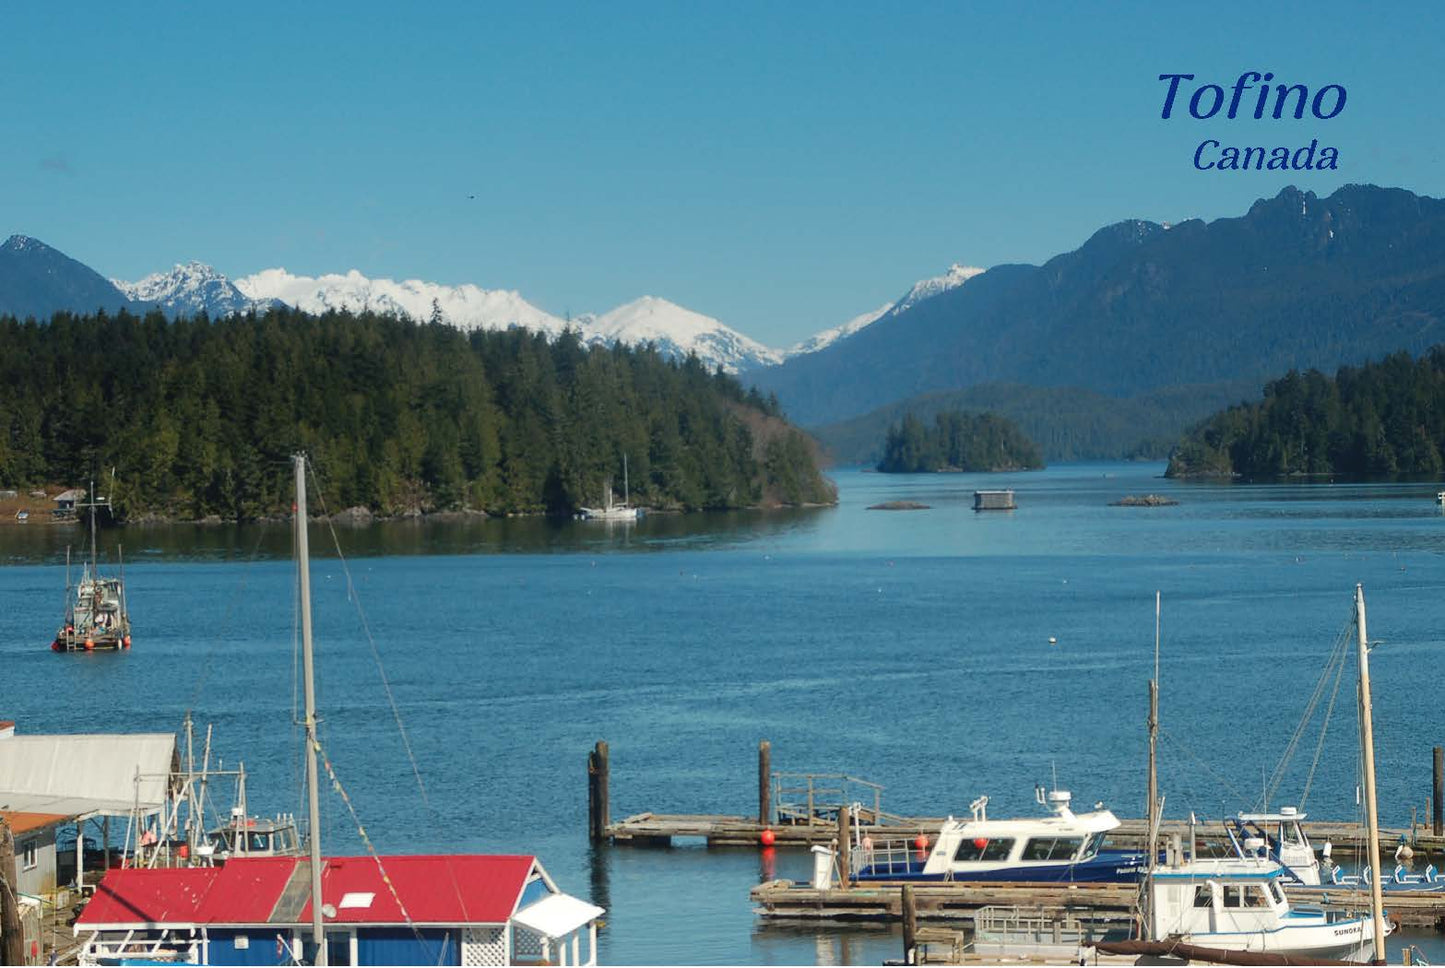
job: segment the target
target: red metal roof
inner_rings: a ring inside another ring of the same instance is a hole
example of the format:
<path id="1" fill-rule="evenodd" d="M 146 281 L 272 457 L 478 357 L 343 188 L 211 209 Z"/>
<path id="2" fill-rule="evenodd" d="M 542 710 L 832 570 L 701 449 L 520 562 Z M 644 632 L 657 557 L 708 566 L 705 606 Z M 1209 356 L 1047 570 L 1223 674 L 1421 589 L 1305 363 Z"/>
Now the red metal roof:
<path id="1" fill-rule="evenodd" d="M 531 855 L 408 855 L 381 857 L 386 880 L 373 857 L 327 858 L 323 874 L 323 903 L 337 910 L 327 923 L 351 923 L 502 924 L 509 920 L 536 862 Z M 297 858 L 236 858 L 217 868 L 137 870 L 110 870 L 76 923 L 79 927 L 132 924 L 272 924 L 271 916 L 298 864 Z M 292 924 L 310 923 L 309 898 Z M 350 905 L 342 906 L 347 895 L 353 895 Z M 406 909 L 398 906 L 392 887 Z"/>
<path id="2" fill-rule="evenodd" d="M 77 921 L 77 925 L 139 924 L 196 924 L 196 913 L 219 870 L 214 868 L 189 869 L 114 869 L 107 873 Z"/>
<path id="3" fill-rule="evenodd" d="M 381 863 L 405 909 L 404 915 L 384 880 L 376 860 L 368 856 L 327 859 L 322 884 L 323 905 L 331 905 L 338 913 L 326 921 L 341 923 L 403 923 L 407 921 L 436 924 L 503 924 L 509 920 L 536 860 L 531 855 L 404 855 L 381 857 Z M 368 907 L 342 907 L 342 901 L 346 894 L 362 895 L 374 895 Z M 312 910 L 308 901 L 300 915 L 301 923 L 309 922 Z"/>

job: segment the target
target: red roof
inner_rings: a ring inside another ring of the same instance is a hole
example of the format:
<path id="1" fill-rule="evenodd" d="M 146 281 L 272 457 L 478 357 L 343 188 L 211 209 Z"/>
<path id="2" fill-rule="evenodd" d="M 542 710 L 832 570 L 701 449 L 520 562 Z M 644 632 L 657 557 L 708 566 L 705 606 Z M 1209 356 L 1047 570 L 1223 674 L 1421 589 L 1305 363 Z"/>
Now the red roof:
<path id="1" fill-rule="evenodd" d="M 187 924 L 196 923 L 196 913 L 219 870 L 214 868 L 188 869 L 116 869 L 109 871 L 96 889 L 94 896 L 84 909 L 76 924 Z"/>
<path id="2" fill-rule="evenodd" d="M 536 862 L 531 855 L 410 855 L 381 857 L 386 880 L 372 857 L 327 858 L 322 883 L 323 902 L 336 910 L 327 923 L 505 924 L 510 918 Z M 298 858 L 236 858 L 217 868 L 163 869 L 118 869 L 109 871 L 75 924 L 80 926 L 151 924 L 308 924 L 311 918 L 309 897 L 298 914 L 288 916 L 276 908 L 298 868 Z M 391 888 L 405 907 L 404 914 Z"/>
<path id="3" fill-rule="evenodd" d="M 330 858 L 326 862 L 322 886 L 323 904 L 336 908 L 336 915 L 326 920 L 341 923 L 403 923 L 408 922 L 443 924 L 504 924 L 510 919 L 536 859 L 529 855 L 404 855 L 381 858 L 381 864 L 397 895 L 388 889 L 376 860 L 370 857 Z M 348 895 L 373 895 L 369 905 L 343 907 L 342 900 Z M 311 919 L 311 906 L 308 900 L 299 919 L 304 924 Z M 397 905 L 398 896 L 405 907 L 405 913 Z"/>

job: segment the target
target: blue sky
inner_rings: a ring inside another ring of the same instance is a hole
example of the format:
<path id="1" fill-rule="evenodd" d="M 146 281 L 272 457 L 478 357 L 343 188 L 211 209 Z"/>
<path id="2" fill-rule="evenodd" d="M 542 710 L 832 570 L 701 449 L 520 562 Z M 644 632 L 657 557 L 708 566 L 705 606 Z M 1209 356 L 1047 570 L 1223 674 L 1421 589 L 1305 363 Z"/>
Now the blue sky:
<path id="1" fill-rule="evenodd" d="M 1437 66 L 1445 9 L 1436 4 L 1390 6 L 1388 16 L 1348 4 L 1028 5 L 792 3 L 430 4 L 416 8 L 357 0 L 344 4 L 7 4 L 0 13 L 5 71 L 0 100 L 0 232 L 33 234 L 108 275 L 130 279 L 194 258 L 237 276 L 277 264 L 304 275 L 338 271 L 515 289 L 553 313 L 602 311 L 643 294 L 663 296 L 779 346 L 879 305 L 952 263 L 1039 262 L 1076 246 L 1099 226 L 1128 216 L 1173 221 L 1234 215 L 1290 183 L 1325 194 L 1348 182 L 1369 182 L 1445 196 L 1445 83 Z M 1166 71 L 1226 86 L 1246 70 L 1273 70 L 1277 82 L 1346 86 L 1347 108 L 1334 120 L 1160 120 Z M 1340 149 L 1339 172 L 1199 172 L 1190 163 L 1199 141 L 1295 148 L 1315 137 Z"/>

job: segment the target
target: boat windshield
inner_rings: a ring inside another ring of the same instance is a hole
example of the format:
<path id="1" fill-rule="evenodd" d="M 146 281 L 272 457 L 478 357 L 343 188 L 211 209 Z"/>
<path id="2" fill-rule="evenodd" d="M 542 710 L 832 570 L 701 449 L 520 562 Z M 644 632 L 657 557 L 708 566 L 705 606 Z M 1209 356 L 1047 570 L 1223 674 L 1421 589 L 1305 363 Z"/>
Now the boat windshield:
<path id="1" fill-rule="evenodd" d="M 1079 860 L 1087 860 L 1096 856 L 1102 847 L 1106 838 L 1107 832 L 1098 832 L 1089 836 L 1079 856 Z"/>
<path id="2" fill-rule="evenodd" d="M 1067 861 L 1074 859 L 1083 841 L 1080 837 L 1044 837 L 1030 839 L 1025 845 L 1020 859 L 1026 861 Z"/>
<path id="3" fill-rule="evenodd" d="M 1013 838 L 999 838 L 993 839 L 975 838 L 962 840 L 956 851 L 953 859 L 955 863 L 999 861 L 1005 860 L 1010 856 L 1015 842 Z"/>

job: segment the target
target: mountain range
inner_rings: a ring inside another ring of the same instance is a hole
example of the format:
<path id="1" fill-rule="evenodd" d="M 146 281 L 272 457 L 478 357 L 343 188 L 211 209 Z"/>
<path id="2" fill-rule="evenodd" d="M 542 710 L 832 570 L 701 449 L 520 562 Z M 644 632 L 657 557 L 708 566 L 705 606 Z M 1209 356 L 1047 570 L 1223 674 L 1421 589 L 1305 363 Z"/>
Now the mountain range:
<path id="1" fill-rule="evenodd" d="M 775 392 L 792 419 L 806 427 L 836 423 L 927 394 L 987 385 L 1073 388 L 1114 399 L 1129 399 L 1165 388 L 1193 386 L 1201 400 L 1226 386 L 1259 385 L 1292 369 L 1332 369 L 1402 350 L 1418 352 L 1445 340 L 1445 202 L 1400 190 L 1349 184 L 1325 198 L 1291 187 L 1254 203 L 1244 216 L 1164 225 L 1136 219 L 1103 227 L 1075 250 L 1038 265 L 1001 265 L 871 324 L 850 338 L 749 375 L 761 389 Z"/>
<path id="2" fill-rule="evenodd" d="M 62 310 L 81 312 L 126 308 L 139 313 L 156 308 L 172 316 L 224 316 L 283 305 L 314 313 L 345 309 L 391 314 L 426 321 L 436 318 L 466 330 L 526 327 L 554 337 L 570 326 L 590 345 L 654 343 L 662 354 L 677 357 L 695 354 L 707 365 L 735 373 L 776 365 L 794 356 L 813 352 L 852 336 L 869 324 L 957 286 L 984 270 L 954 264 L 945 274 L 915 283 L 900 299 L 820 333 L 788 349 L 771 348 L 714 319 L 656 296 L 645 296 L 606 312 L 559 318 L 531 304 L 517 291 L 363 276 L 359 271 L 313 277 L 293 274 L 282 268 L 272 268 L 232 280 L 205 263 L 192 261 L 135 281 L 108 279 L 41 242 L 16 235 L 0 249 L 0 313 L 43 318 Z"/>

